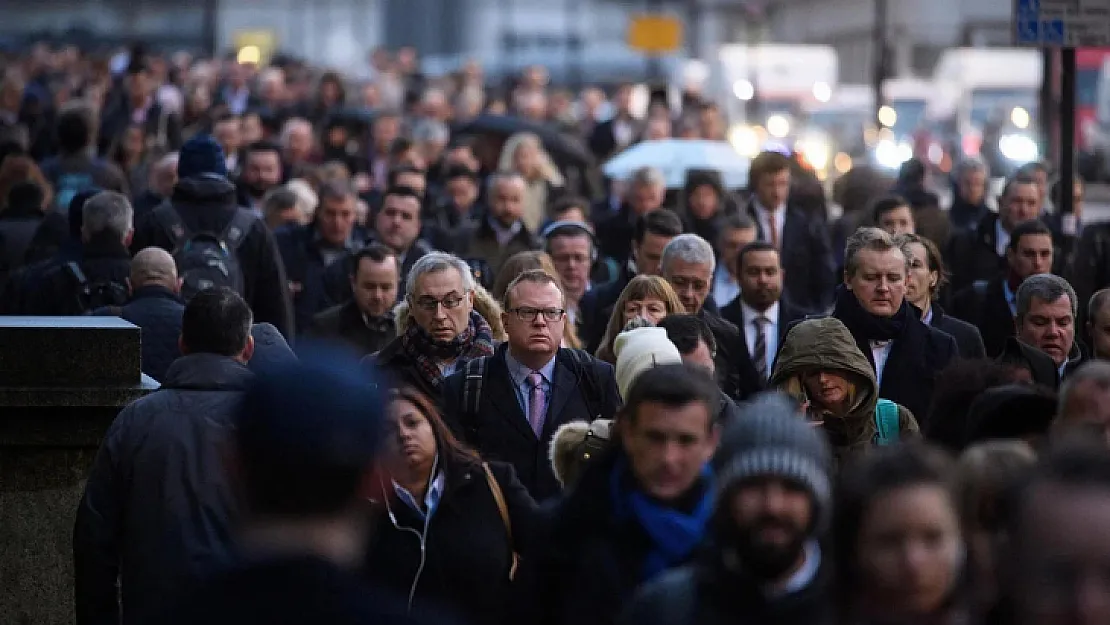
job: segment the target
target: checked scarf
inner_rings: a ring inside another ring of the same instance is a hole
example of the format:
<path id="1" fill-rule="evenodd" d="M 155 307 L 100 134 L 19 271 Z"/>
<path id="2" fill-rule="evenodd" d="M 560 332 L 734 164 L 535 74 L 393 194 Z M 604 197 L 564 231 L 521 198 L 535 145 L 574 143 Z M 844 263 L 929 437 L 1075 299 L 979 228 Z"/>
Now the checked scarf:
<path id="1" fill-rule="evenodd" d="M 490 326 L 482 316 L 472 310 L 467 327 L 456 338 L 448 342 L 438 341 L 429 336 L 417 323 L 411 323 L 401 338 L 402 351 L 416 363 L 418 372 L 435 388 L 439 388 L 444 378 L 437 361 L 459 359 L 459 364 L 479 357 L 492 355 L 496 349 Z"/>

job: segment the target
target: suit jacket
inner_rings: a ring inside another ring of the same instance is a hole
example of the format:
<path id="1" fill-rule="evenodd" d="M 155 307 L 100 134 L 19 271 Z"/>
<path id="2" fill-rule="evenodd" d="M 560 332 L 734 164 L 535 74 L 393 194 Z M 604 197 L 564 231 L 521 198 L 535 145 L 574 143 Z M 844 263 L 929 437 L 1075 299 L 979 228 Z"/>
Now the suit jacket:
<path id="1" fill-rule="evenodd" d="M 987 357 L 983 339 L 978 328 L 971 324 L 949 315 L 938 305 L 932 304 L 932 315 L 929 325 L 953 337 L 956 341 L 959 354 L 961 358 L 970 359 L 981 359 Z"/>
<path id="2" fill-rule="evenodd" d="M 379 351 L 392 339 L 397 336 L 391 313 L 380 319 L 372 319 L 368 326 L 356 303 L 352 300 L 324 311 L 314 316 L 312 325 L 308 333 L 309 337 L 327 341 L 339 342 L 354 350 L 357 356 L 362 357 Z"/>
<path id="3" fill-rule="evenodd" d="M 620 146 L 614 133 L 614 120 L 610 119 L 595 126 L 588 139 L 588 145 L 591 151 L 600 160 L 605 160 L 621 149 L 628 146 Z M 643 126 L 638 120 L 631 120 L 633 131 L 631 145 L 638 141 Z"/>
<path id="4" fill-rule="evenodd" d="M 563 424 L 573 421 L 592 421 L 598 418 L 612 418 L 621 404 L 612 365 L 592 358 L 583 369 L 579 369 L 570 350 L 560 349 L 556 356 L 553 381 L 542 436 L 537 438 L 530 425 L 516 394 L 506 360 L 507 345 L 502 345 L 493 356 L 488 357 L 477 415 L 464 415 L 465 370 L 458 371 L 447 379 L 443 386 L 443 409 L 446 422 L 457 437 L 478 451 L 482 458 L 511 464 L 523 484 L 537 501 L 558 495 L 562 490 L 553 473 L 548 451 L 555 431 Z"/>
<path id="5" fill-rule="evenodd" d="M 719 387 L 729 397 L 739 400 L 756 391 L 751 391 L 751 379 L 758 379 L 753 366 L 750 371 L 744 371 L 742 355 L 746 352 L 742 335 L 736 326 L 723 318 L 716 312 L 703 307 L 697 314 L 709 327 L 717 343 L 717 352 L 715 357 L 716 375 Z"/>
<path id="6" fill-rule="evenodd" d="M 765 380 L 761 379 L 751 358 L 751 346 L 747 344 L 744 318 L 741 305 L 741 298 L 738 297 L 721 310 L 720 316 L 738 328 L 741 349 L 734 360 L 738 372 L 740 389 L 739 394 L 740 399 L 745 399 L 768 388 Z M 807 312 L 780 299 L 779 310 L 778 330 L 779 338 L 778 344 L 781 348 L 783 340 L 788 329 L 797 322 L 805 318 Z"/>
<path id="7" fill-rule="evenodd" d="M 824 313 L 832 306 L 834 290 L 837 283 L 836 268 L 832 252 L 829 233 L 824 223 L 816 219 L 809 219 L 803 211 L 787 206 L 785 219 L 780 244 L 782 265 L 785 272 L 784 297 L 796 305 L 812 313 Z M 770 240 L 758 217 L 753 200 L 747 205 L 747 212 L 756 224 L 759 240 Z"/>
<path id="8" fill-rule="evenodd" d="M 952 271 L 950 287 L 952 293 L 956 293 L 972 285 L 975 281 L 990 280 L 1005 273 L 1007 266 L 1005 256 L 998 256 L 996 249 L 998 240 L 996 226 L 999 216 L 994 213 L 990 213 L 981 219 L 974 229 L 961 232 L 952 236 L 944 253 L 945 263 Z"/>
<path id="9" fill-rule="evenodd" d="M 996 358 L 1002 354 L 1009 338 L 1015 335 L 1014 318 L 1006 298 L 1003 283 L 1004 278 L 998 277 L 986 283 L 984 288 L 977 288 L 974 284 L 956 294 L 953 299 L 952 315 L 976 326 L 980 332 L 987 357 Z"/>

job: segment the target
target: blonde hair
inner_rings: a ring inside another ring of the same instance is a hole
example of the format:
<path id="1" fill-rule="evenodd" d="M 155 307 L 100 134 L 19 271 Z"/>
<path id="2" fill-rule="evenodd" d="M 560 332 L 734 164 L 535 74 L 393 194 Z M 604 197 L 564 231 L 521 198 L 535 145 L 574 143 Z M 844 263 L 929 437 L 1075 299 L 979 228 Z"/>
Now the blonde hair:
<path id="1" fill-rule="evenodd" d="M 540 157 L 540 168 L 543 178 L 555 186 L 563 186 L 565 182 L 562 175 L 554 164 L 544 147 L 538 135 L 526 132 L 522 132 L 513 135 L 507 140 L 499 156 L 498 171 L 514 171 L 514 157 L 517 151 L 525 145 L 531 145 L 539 151 Z"/>
<path id="2" fill-rule="evenodd" d="M 625 305 L 630 301 L 635 301 L 653 298 L 660 300 L 666 305 L 668 315 L 683 314 L 687 312 L 671 285 L 664 279 L 658 276 L 639 275 L 633 278 L 625 288 L 615 304 L 600 346 L 597 351 L 596 357 L 611 364 L 615 364 L 614 343 L 616 338 L 625 327 L 624 312 Z"/>

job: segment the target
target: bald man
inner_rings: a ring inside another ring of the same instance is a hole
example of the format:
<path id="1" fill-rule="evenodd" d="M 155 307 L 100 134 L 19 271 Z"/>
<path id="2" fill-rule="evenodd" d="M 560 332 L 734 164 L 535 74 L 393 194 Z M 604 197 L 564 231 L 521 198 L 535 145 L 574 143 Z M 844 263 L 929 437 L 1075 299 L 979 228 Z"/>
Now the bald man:
<path id="1" fill-rule="evenodd" d="M 127 304 L 122 307 L 107 307 L 98 309 L 90 314 L 104 316 L 119 316 L 142 329 L 142 372 L 160 382 L 164 380 L 172 362 L 181 355 L 178 345 L 184 309 L 184 305 L 179 296 L 181 284 L 173 257 L 161 248 L 149 247 L 139 251 L 132 259 L 130 277 L 131 296 Z"/>

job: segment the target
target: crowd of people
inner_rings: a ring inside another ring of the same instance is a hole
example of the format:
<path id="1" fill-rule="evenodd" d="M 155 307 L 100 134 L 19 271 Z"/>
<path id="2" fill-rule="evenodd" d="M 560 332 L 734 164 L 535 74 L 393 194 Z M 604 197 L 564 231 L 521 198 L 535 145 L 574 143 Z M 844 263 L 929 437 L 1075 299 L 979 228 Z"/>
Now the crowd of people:
<path id="1" fill-rule="evenodd" d="M 833 196 L 844 214 L 830 223 L 820 187 L 787 155 L 766 151 L 752 160 L 747 190 L 727 189 L 716 171 L 690 171 L 678 190 L 651 166 L 597 188 L 596 172 L 560 163 L 567 141 L 603 160 L 644 138 L 722 138 L 717 108 L 690 100 L 682 112 L 657 104 L 637 118 L 628 86 L 573 94 L 549 86 L 541 69 L 528 70 L 503 96 L 485 88 L 477 65 L 438 80 L 422 75 L 412 50 L 374 53 L 375 77 L 355 96 L 345 77 L 290 62 L 266 66 L 140 54 L 108 62 L 70 50 L 39 48 L 5 67 L 0 88 L 0 314 L 119 316 L 142 328 L 142 368 L 161 388 L 123 409 L 104 438 L 76 515 L 74 545 L 77 623 L 340 623 L 423 622 L 575 624 L 796 623 L 1102 623 L 1110 614 L 1102 530 L 1110 492 L 1110 225 L 1083 223 L 1081 183 L 1070 216 L 1051 211 L 1058 189 L 1047 163 L 1030 163 L 1009 179 L 991 210 L 986 166 L 970 158 L 953 172 L 953 204 L 942 208 L 919 161 L 906 162 L 895 181 L 860 166 L 837 181 Z M 480 115 L 526 130 L 497 136 L 463 131 Z"/>

